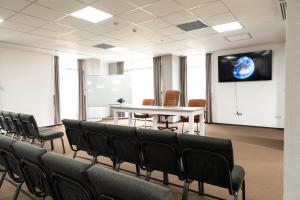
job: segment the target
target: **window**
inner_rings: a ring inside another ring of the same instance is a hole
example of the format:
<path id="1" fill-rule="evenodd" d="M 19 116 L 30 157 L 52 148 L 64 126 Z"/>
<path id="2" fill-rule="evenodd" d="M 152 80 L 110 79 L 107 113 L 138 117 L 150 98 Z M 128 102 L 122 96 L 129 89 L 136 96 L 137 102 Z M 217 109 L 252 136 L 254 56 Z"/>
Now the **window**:
<path id="1" fill-rule="evenodd" d="M 138 60 L 125 62 L 124 65 L 124 70 L 126 74 L 131 74 L 132 94 L 132 104 L 137 105 L 141 105 L 143 100 L 143 99 L 154 98 L 153 73 L 153 63 L 152 58 L 147 58 L 149 59 Z"/>
<path id="2" fill-rule="evenodd" d="M 78 78 L 77 58 L 67 57 L 60 57 L 59 60 L 59 71 L 60 103 L 61 119 L 78 119 L 79 115 L 79 96 L 78 91 L 79 93 L 78 83 L 79 85 Z"/>
<path id="3" fill-rule="evenodd" d="M 206 75 L 205 60 L 205 56 L 204 54 L 202 55 L 195 55 L 187 56 L 187 87 L 188 99 L 206 99 Z"/>

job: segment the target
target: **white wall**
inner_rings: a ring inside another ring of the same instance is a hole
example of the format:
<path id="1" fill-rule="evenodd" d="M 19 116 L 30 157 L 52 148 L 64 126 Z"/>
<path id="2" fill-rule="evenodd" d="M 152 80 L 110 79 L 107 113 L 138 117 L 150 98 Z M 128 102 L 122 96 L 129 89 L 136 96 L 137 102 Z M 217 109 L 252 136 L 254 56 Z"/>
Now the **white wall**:
<path id="1" fill-rule="evenodd" d="M 39 126 L 50 125 L 54 125 L 54 107 L 53 102 L 54 86 L 53 58 L 51 55 L 29 51 L 0 47 L 0 110 L 4 110 L 32 114 L 34 115 Z"/>
<path id="2" fill-rule="evenodd" d="M 223 51 L 213 53 L 212 60 L 213 81 L 212 88 L 212 97 L 213 99 L 212 103 L 213 121 L 217 123 L 222 123 L 246 125 L 282 128 L 284 127 L 284 117 L 285 73 L 285 48 L 284 44 L 270 44 L 267 45 Z M 239 53 L 263 50 L 267 50 L 272 48 L 273 52 L 272 81 L 261 81 L 239 82 L 236 83 L 237 90 L 237 104 L 238 110 L 243 116 L 237 116 L 236 113 L 235 86 L 234 82 L 218 83 L 218 56 Z"/>
<path id="3" fill-rule="evenodd" d="M 300 89 L 299 85 L 300 75 L 300 47 L 300 0 L 288 0 L 288 7 L 286 43 L 286 51 L 287 57 L 286 61 L 287 65 L 286 82 L 286 117 L 285 121 L 284 144 L 284 200 L 300 200 L 300 175 L 299 171 L 300 167 L 300 136 L 299 132 L 300 128 Z"/>

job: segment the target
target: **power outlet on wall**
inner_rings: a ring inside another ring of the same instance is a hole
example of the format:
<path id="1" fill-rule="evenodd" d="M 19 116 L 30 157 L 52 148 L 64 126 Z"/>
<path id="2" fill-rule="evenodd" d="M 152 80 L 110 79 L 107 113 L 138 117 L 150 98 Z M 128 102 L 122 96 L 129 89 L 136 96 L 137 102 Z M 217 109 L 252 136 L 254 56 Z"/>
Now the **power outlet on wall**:
<path id="1" fill-rule="evenodd" d="M 240 113 L 238 110 L 236 113 L 237 116 L 242 116 L 243 114 L 244 113 Z"/>

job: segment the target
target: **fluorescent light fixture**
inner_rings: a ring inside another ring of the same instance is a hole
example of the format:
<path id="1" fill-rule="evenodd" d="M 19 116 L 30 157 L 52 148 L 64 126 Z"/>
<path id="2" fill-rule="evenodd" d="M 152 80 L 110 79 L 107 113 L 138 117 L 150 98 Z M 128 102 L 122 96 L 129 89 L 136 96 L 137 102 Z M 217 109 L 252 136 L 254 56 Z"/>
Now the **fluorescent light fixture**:
<path id="1" fill-rule="evenodd" d="M 225 37 L 225 39 L 226 39 L 231 42 L 239 41 L 242 40 L 251 39 L 251 35 L 248 33 L 244 34 L 242 34 L 230 36 Z"/>
<path id="2" fill-rule="evenodd" d="M 224 24 L 213 26 L 212 28 L 218 32 L 223 32 L 235 30 L 242 29 L 243 27 L 241 25 L 238 21 L 234 21 L 236 22 L 232 22 Z"/>
<path id="3" fill-rule="evenodd" d="M 93 23 L 97 23 L 104 20 L 109 18 L 113 16 L 112 15 L 94 8 L 90 6 L 88 6 L 84 8 L 79 10 L 72 13 L 71 12 L 71 16 L 79 18 Z"/>
<path id="4" fill-rule="evenodd" d="M 0 22 L 1 24 L 4 20 L 0 18 Z"/>
<path id="5" fill-rule="evenodd" d="M 125 48 L 119 47 L 112 47 L 114 48 L 110 48 L 109 50 L 115 52 L 120 52 L 129 51 Z"/>

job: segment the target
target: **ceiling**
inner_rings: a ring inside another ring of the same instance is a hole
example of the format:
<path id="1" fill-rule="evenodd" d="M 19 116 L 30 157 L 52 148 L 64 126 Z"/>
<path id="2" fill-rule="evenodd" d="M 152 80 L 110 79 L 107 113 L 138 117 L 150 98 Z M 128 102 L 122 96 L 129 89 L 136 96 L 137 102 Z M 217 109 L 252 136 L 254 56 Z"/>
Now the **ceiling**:
<path id="1" fill-rule="evenodd" d="M 30 47 L 37 47 L 45 51 L 74 53 L 86 57 L 97 57 L 107 61 L 117 61 L 164 54 L 184 55 L 208 52 L 224 49 L 277 42 L 283 42 L 285 38 L 285 22 L 282 18 L 280 11 L 278 0 L 161 0 L 0 0 L 0 18 L 6 20 L 0 24 L 0 41 L 4 44 L 19 44 Z M 114 15 L 113 17 L 99 23 L 94 24 L 68 15 L 88 5 Z M 233 21 L 239 21 L 244 28 L 240 30 L 218 33 L 210 27 Z M 186 32 L 180 29 L 176 25 L 193 21 L 199 20 L 206 24 L 207 28 Z M 103 43 L 128 49 L 126 52 L 113 52 L 96 48 L 92 46 Z M 225 38 L 247 33 L 249 33 L 252 38 L 230 42 Z"/>

